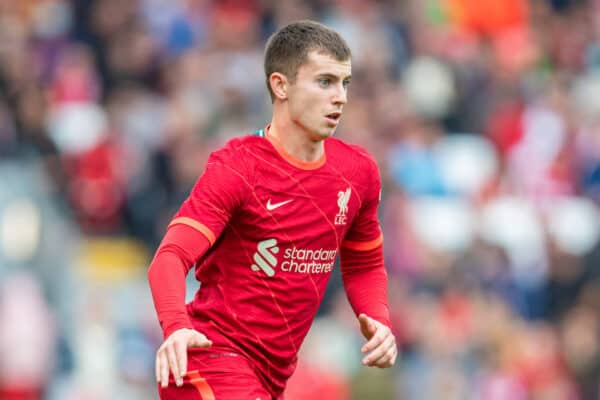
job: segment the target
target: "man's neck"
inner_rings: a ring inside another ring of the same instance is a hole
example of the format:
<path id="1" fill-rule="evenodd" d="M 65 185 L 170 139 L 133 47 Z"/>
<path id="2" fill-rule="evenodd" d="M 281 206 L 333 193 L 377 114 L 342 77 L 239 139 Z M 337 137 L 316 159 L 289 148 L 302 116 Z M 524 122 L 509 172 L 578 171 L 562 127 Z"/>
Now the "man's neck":
<path id="1" fill-rule="evenodd" d="M 280 120 L 274 115 L 267 134 L 271 138 L 279 142 L 280 144 L 287 153 L 296 159 L 305 162 L 312 162 L 317 161 L 323 157 L 324 151 L 324 140 L 311 138 L 310 134 L 294 123 L 290 119 Z"/>

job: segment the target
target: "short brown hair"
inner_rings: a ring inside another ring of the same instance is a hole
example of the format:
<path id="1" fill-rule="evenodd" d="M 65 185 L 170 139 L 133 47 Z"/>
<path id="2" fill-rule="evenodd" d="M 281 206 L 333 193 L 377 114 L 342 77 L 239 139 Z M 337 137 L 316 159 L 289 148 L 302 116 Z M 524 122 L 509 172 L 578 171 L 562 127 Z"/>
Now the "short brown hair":
<path id="1" fill-rule="evenodd" d="M 269 82 L 270 75 L 276 71 L 286 75 L 293 83 L 300 67 L 307 61 L 308 55 L 311 51 L 323 51 L 332 56 L 339 61 L 345 61 L 351 58 L 351 52 L 346 42 L 337 32 L 318 22 L 307 20 L 302 20 L 291 23 L 274 33 L 267 42 L 264 61 L 264 65 L 267 87 L 272 100 L 274 100 L 274 94 Z"/>

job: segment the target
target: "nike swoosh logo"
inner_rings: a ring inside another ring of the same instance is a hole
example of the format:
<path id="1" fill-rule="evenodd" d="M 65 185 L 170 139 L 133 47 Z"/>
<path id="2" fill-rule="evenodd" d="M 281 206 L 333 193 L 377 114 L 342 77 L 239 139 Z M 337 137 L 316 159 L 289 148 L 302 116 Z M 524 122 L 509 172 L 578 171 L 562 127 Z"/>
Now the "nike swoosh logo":
<path id="1" fill-rule="evenodd" d="M 271 203 L 271 199 L 270 198 L 267 202 L 266 207 L 268 211 L 271 211 L 276 209 L 293 201 L 293 199 L 290 199 L 282 202 L 276 203 Z"/>

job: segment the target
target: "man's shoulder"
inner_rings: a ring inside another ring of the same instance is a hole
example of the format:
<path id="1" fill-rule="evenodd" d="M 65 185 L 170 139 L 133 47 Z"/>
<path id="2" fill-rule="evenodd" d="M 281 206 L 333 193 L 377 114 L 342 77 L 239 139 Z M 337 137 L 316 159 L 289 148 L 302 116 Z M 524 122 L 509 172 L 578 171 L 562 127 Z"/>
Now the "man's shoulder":
<path id="1" fill-rule="evenodd" d="M 222 146 L 214 151 L 213 154 L 220 154 L 225 156 L 233 157 L 237 157 L 245 153 L 252 148 L 259 146 L 264 142 L 264 139 L 255 133 L 248 133 L 248 134 L 237 136 L 230 139 Z"/>
<path id="2" fill-rule="evenodd" d="M 336 172 L 341 174 L 355 186 L 361 194 L 361 197 L 369 197 L 378 196 L 380 187 L 380 174 L 378 164 L 374 157 L 362 146 L 346 142 L 337 138 L 329 138 L 327 158 Z"/>
<path id="3" fill-rule="evenodd" d="M 362 168 L 370 168 L 377 167 L 377 164 L 374 158 L 364 147 L 354 144 L 346 142 L 338 138 L 332 137 L 328 139 L 330 149 L 333 150 L 328 154 L 328 158 L 345 164 L 349 162 L 354 163 L 354 165 L 359 166 Z"/>

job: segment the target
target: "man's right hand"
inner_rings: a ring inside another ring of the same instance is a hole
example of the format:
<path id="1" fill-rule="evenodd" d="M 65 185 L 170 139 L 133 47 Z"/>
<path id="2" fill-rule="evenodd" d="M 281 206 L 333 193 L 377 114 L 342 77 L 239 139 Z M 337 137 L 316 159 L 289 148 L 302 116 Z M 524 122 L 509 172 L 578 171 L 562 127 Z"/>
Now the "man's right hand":
<path id="1" fill-rule="evenodd" d="M 183 328 L 175 331 L 165 340 L 158 350 L 156 356 L 155 368 L 156 378 L 163 388 L 168 386 L 169 371 L 173 374 L 177 386 L 183 385 L 183 377 L 186 373 L 187 365 L 187 349 L 196 347 L 207 348 L 211 346 L 212 342 L 203 334 L 193 329 Z"/>

